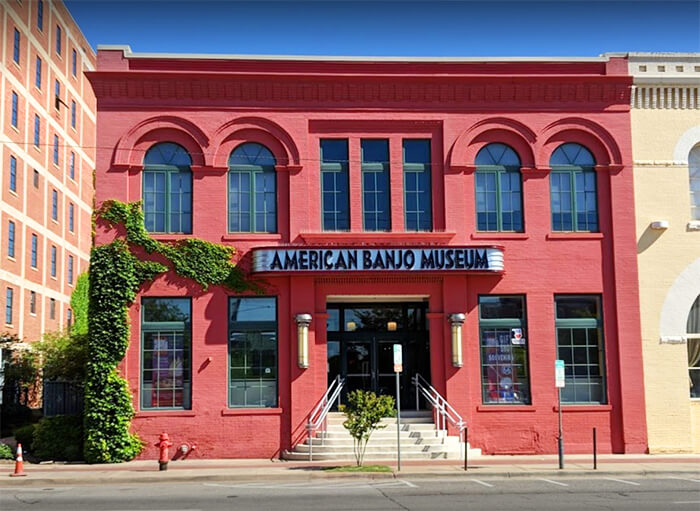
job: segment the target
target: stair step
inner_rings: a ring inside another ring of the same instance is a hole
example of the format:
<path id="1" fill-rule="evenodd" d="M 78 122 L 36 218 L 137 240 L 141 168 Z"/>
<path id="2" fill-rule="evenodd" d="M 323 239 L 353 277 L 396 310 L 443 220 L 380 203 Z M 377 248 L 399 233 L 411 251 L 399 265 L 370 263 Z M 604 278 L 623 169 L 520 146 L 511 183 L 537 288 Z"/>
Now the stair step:
<path id="1" fill-rule="evenodd" d="M 413 437 L 401 436 L 401 445 L 456 445 L 460 443 L 458 437 Z M 322 445 L 336 446 L 341 445 L 353 446 L 354 442 L 352 438 L 312 438 L 313 446 Z M 367 446 L 380 445 L 396 445 L 396 437 L 390 438 L 377 438 L 371 437 Z M 308 445 L 308 438 L 302 443 Z"/>
<path id="2" fill-rule="evenodd" d="M 463 451 L 457 452 L 446 451 L 410 452 L 404 452 L 402 448 L 402 459 L 463 459 Z M 355 455 L 351 452 L 340 452 L 326 453 L 313 450 L 313 461 L 355 461 Z M 388 453 L 373 453 L 367 452 L 364 459 L 366 465 L 372 461 L 396 460 L 396 452 Z M 282 454 L 282 458 L 292 461 L 308 461 L 309 457 L 308 453 L 284 451 Z M 470 459 L 475 458 L 481 455 L 480 449 L 470 449 L 468 454 Z"/>

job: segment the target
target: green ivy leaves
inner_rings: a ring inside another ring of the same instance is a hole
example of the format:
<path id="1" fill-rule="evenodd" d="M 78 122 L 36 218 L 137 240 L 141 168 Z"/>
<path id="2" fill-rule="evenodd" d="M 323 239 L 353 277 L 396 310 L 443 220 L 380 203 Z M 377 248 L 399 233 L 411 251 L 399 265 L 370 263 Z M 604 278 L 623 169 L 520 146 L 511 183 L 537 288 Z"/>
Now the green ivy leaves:
<path id="1" fill-rule="evenodd" d="M 158 253 L 167 260 L 178 275 L 198 283 L 205 290 L 211 285 L 222 285 L 236 291 L 259 290 L 258 286 L 247 281 L 238 267 L 232 262 L 234 248 L 191 238 L 172 243 L 166 243 L 153 239 L 145 229 L 140 201 L 128 204 L 113 200 L 105 202 L 96 215 L 116 225 L 123 225 L 126 231 L 125 240 L 120 239 L 94 248 L 91 252 L 88 313 L 88 349 L 89 357 L 85 387 L 84 427 L 85 431 L 84 452 L 86 461 L 93 463 L 121 462 L 131 459 L 141 452 L 143 445 L 137 435 L 130 433 L 130 426 L 134 413 L 131 394 L 126 381 L 118 375 L 117 366 L 124 357 L 129 344 L 128 309 L 142 284 L 169 270 L 169 266 L 156 261 L 142 261 L 132 253 L 131 246 L 139 246 L 149 254 Z"/>

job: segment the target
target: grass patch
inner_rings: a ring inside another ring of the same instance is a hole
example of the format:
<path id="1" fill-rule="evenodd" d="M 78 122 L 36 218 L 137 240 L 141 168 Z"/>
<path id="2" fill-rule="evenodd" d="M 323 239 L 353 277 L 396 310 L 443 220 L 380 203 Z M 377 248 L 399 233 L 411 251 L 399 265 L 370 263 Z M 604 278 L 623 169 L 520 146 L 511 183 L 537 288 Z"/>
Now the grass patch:
<path id="1" fill-rule="evenodd" d="M 364 466 L 347 466 L 325 467 L 323 471 L 332 472 L 390 472 L 392 471 L 391 467 L 384 465 L 366 465 Z"/>

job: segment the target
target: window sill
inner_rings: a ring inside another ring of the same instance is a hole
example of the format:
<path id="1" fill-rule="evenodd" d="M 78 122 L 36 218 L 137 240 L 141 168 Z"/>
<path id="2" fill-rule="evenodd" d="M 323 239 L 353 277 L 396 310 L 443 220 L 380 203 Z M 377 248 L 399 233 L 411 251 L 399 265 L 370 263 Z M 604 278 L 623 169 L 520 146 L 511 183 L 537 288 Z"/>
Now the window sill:
<path id="1" fill-rule="evenodd" d="M 470 237 L 474 240 L 522 240 L 529 239 L 529 234 L 525 233 L 507 232 L 479 232 L 477 233 L 472 233 Z"/>
<path id="2" fill-rule="evenodd" d="M 549 240 L 570 240 L 574 239 L 585 240 L 596 240 L 603 239 L 604 237 L 603 233 L 595 232 L 594 233 L 588 232 L 564 232 L 560 233 L 548 233 L 545 238 Z"/>
<path id="3" fill-rule="evenodd" d="M 397 242 L 417 243 L 422 244 L 439 243 L 446 244 L 457 234 L 453 232 L 443 232 L 421 231 L 399 232 L 384 231 L 378 232 L 356 231 L 325 231 L 321 232 L 303 232 L 298 235 L 307 243 L 326 245 L 340 243 L 349 243 L 353 245 L 357 244 L 382 242 L 386 243 Z"/>
<path id="4" fill-rule="evenodd" d="M 225 241 L 229 242 L 234 241 L 282 241 L 282 235 L 278 233 L 229 233 L 221 236 L 221 241 Z"/>
<path id="5" fill-rule="evenodd" d="M 221 410 L 221 416 L 239 416 L 262 415 L 269 415 L 271 416 L 282 415 L 284 409 L 280 408 L 225 408 Z"/>
<path id="6" fill-rule="evenodd" d="M 570 412 L 574 413 L 581 412 L 610 412 L 612 409 L 612 405 L 608 404 L 574 404 L 570 405 L 564 404 L 562 406 L 562 412 L 565 413 Z M 554 412 L 558 412 L 558 406 L 554 405 L 552 408 Z"/>
<path id="7" fill-rule="evenodd" d="M 149 233 L 152 238 L 158 241 L 168 242 L 172 242 L 177 241 L 184 239 L 194 238 L 194 234 L 170 233 Z"/>
<path id="8" fill-rule="evenodd" d="M 477 406 L 477 412 L 536 412 L 537 408 L 531 405 L 527 405 L 493 404 L 489 404 L 487 405 L 481 405 Z"/>
<path id="9" fill-rule="evenodd" d="M 189 410 L 150 410 L 137 412 L 136 411 L 135 418 L 164 417 L 196 417 L 196 412 Z"/>

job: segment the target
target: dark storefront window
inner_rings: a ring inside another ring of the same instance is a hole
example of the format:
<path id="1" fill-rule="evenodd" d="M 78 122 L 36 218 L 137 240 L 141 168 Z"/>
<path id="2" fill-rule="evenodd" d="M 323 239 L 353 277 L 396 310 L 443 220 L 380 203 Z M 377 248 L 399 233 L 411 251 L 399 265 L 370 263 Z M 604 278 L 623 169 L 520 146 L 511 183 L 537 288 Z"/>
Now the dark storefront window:
<path id="1" fill-rule="evenodd" d="M 155 145 L 149 149 L 144 158 L 143 185 L 143 197 L 145 224 L 146 229 L 150 232 L 159 233 L 192 233 L 192 175 L 190 170 L 191 158 L 185 149 L 177 144 L 167 142 Z"/>
<path id="2" fill-rule="evenodd" d="M 409 231 L 430 231 L 432 227 L 431 182 L 431 163 L 430 140 L 403 140 L 404 201 L 405 217 L 405 228 Z"/>
<path id="3" fill-rule="evenodd" d="M 191 409 L 191 304 L 189 298 L 142 298 L 142 364 L 141 405 L 142 409 Z"/>
<path id="4" fill-rule="evenodd" d="M 229 298 L 229 406 L 245 408 L 276 407 L 278 402 L 277 391 L 278 366 L 277 361 L 277 322 L 276 299 L 272 297 L 256 297 L 252 298 Z"/>
<path id="5" fill-rule="evenodd" d="M 578 296 L 555 296 L 555 303 L 558 358 L 565 361 L 565 386 L 562 390 L 562 403 L 591 403 L 606 404 L 605 371 L 601 305 L 600 296 L 580 295 Z"/>
<path id="6" fill-rule="evenodd" d="M 504 144 L 494 143 L 486 146 L 479 151 L 475 160 L 477 167 L 475 175 L 476 189 L 477 231 L 500 231 L 523 232 L 523 225 L 520 160 L 514 150 Z"/>
<path id="7" fill-rule="evenodd" d="M 388 231 L 391 227 L 389 178 L 389 147 L 388 140 L 377 140 L 370 139 L 361 141 L 362 163 L 363 222 L 364 231 Z"/>
<path id="8" fill-rule="evenodd" d="M 481 361 L 482 367 L 482 396 L 484 404 L 531 404 L 529 381 L 525 298 L 521 296 L 481 296 L 479 300 Z"/>
<path id="9" fill-rule="evenodd" d="M 322 218 L 323 230 L 330 231 L 348 231 L 350 226 L 349 217 L 349 187 L 348 142 L 344 139 L 327 139 L 321 141 L 321 170 Z"/>

